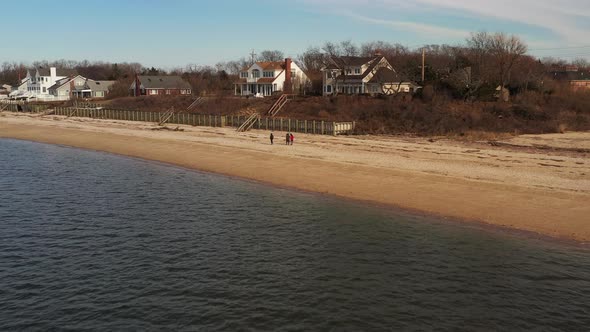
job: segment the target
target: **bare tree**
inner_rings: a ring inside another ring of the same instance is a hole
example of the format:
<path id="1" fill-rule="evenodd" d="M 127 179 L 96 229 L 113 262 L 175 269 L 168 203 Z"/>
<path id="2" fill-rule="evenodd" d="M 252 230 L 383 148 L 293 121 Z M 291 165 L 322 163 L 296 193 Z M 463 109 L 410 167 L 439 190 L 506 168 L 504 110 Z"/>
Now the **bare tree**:
<path id="1" fill-rule="evenodd" d="M 276 50 L 263 50 L 257 58 L 258 61 L 270 62 L 281 61 L 284 59 L 284 54 L 282 51 Z"/>
<path id="2" fill-rule="evenodd" d="M 503 33 L 498 33 L 490 34 L 486 32 L 479 32 L 471 35 L 467 40 L 467 44 L 472 53 L 473 61 L 481 79 L 485 80 L 493 81 L 498 84 L 503 88 L 506 86 L 509 81 L 512 70 L 517 61 L 527 52 L 527 46 L 520 38 L 514 35 L 507 35 Z"/>

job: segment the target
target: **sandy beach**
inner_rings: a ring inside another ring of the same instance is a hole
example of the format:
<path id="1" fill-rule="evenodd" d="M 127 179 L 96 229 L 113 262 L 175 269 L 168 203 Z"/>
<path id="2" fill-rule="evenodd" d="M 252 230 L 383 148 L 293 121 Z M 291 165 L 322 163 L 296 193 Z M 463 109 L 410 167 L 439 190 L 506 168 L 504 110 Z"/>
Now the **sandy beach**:
<path id="1" fill-rule="evenodd" d="M 590 237 L 590 133 L 581 133 L 521 136 L 491 145 L 486 142 L 464 142 L 446 139 L 370 136 L 342 137 L 296 134 L 294 146 L 284 146 L 284 132 L 275 132 L 275 145 L 269 145 L 268 132 L 256 131 L 238 133 L 232 128 L 177 126 L 184 131 L 153 130 L 157 126 L 143 122 L 132 122 L 8 113 L 0 113 L 0 137 L 12 138 L 91 149 L 163 162 L 195 169 L 259 181 L 270 184 L 381 204 L 473 222 L 478 222 L 532 232 L 548 236 L 587 242 Z"/>

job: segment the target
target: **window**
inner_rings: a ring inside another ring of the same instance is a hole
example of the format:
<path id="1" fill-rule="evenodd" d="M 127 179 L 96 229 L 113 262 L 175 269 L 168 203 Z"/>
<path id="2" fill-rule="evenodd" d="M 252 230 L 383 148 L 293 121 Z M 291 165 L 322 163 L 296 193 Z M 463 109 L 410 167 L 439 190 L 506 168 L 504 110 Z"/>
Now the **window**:
<path id="1" fill-rule="evenodd" d="M 277 91 L 277 85 L 276 82 L 273 86 L 273 91 Z"/>
<path id="2" fill-rule="evenodd" d="M 326 91 L 327 93 L 331 93 L 332 91 L 332 87 L 331 85 L 327 85 L 326 87 Z"/>
<path id="3" fill-rule="evenodd" d="M 346 70 L 346 74 L 349 75 L 347 74 L 352 74 L 352 70 L 349 68 L 347 69 Z"/>
<path id="4" fill-rule="evenodd" d="M 172 94 L 171 93 L 171 92 L 168 88 L 166 91 L 167 96 L 168 95 Z"/>
<path id="5" fill-rule="evenodd" d="M 252 77 L 255 78 L 259 78 L 260 76 L 260 71 L 258 69 L 254 69 L 252 72 Z"/>
<path id="6" fill-rule="evenodd" d="M 265 71 L 264 73 L 263 71 L 263 77 L 269 78 L 273 78 L 274 76 L 274 72 L 270 71 L 272 72 Z"/>
<path id="7" fill-rule="evenodd" d="M 297 71 L 293 70 L 291 72 L 291 77 L 294 78 L 296 74 L 296 72 Z"/>
<path id="8" fill-rule="evenodd" d="M 43 92 L 46 93 L 46 87 L 43 87 Z"/>
<path id="9" fill-rule="evenodd" d="M 248 78 L 248 72 L 241 72 L 240 75 L 241 78 Z"/>
<path id="10" fill-rule="evenodd" d="M 150 91 L 149 89 L 150 95 L 154 95 L 158 94 L 158 91 L 154 89 L 151 89 Z"/>
<path id="11" fill-rule="evenodd" d="M 359 68 L 355 68 L 354 73 L 358 75 L 359 74 L 361 74 L 361 69 Z"/>

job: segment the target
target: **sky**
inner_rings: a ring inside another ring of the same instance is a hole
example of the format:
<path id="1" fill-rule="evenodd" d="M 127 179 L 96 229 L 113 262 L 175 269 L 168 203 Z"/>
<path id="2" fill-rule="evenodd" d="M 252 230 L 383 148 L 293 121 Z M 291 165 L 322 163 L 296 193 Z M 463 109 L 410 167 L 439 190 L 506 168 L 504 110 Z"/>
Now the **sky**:
<path id="1" fill-rule="evenodd" d="M 426 44 L 462 44 L 471 32 L 483 31 L 516 34 L 528 43 L 530 54 L 540 57 L 551 56 L 572 60 L 576 58 L 590 59 L 590 0 L 424 0 L 255 0 L 245 1 L 217 0 L 213 1 L 181 0 L 62 0 L 58 1 L 40 0 L 13 1 L 3 0 L 0 4 L 0 37 L 0 63 L 7 61 L 31 63 L 38 60 L 81 60 L 115 62 L 137 62 L 149 67 L 173 68 L 188 65 L 213 65 L 218 62 L 238 59 L 266 49 L 277 49 L 294 58 L 309 46 L 319 46 L 325 42 L 350 40 L 358 44 L 369 41 L 380 40 L 416 48 Z"/>

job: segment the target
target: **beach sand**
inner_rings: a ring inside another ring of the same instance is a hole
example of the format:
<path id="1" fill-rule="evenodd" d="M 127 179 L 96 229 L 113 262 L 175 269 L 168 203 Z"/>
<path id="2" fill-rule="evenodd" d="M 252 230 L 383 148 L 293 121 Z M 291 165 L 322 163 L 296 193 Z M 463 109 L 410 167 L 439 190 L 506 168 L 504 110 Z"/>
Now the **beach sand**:
<path id="1" fill-rule="evenodd" d="M 492 146 L 486 142 L 464 142 L 446 139 L 371 136 L 335 137 L 295 133 L 294 146 L 285 146 L 284 132 L 274 132 L 276 144 L 270 145 L 268 131 L 238 133 L 232 128 L 177 126 L 185 131 L 151 130 L 157 126 L 149 123 L 7 113 L 0 113 L 0 137 L 21 139 L 102 151 L 163 162 L 190 168 L 244 178 L 281 186 L 381 204 L 473 222 L 478 222 L 532 232 L 548 236 L 587 242 L 590 237 L 590 133 L 521 136 L 504 142 L 499 146 Z"/>

